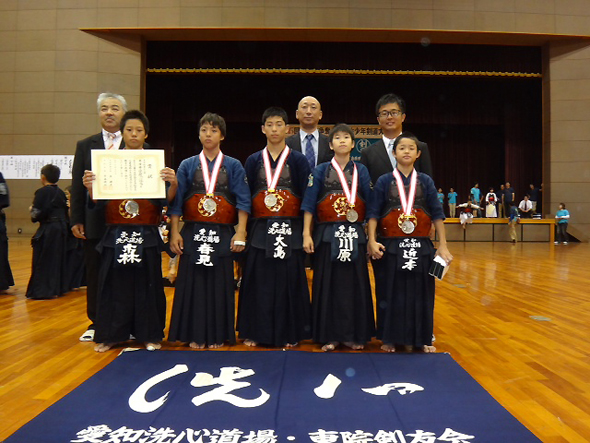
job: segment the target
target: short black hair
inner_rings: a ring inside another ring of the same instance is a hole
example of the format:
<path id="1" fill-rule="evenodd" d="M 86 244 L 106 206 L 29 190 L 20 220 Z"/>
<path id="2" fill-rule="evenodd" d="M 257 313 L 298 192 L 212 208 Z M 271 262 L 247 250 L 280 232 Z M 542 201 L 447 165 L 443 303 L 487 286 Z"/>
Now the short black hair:
<path id="1" fill-rule="evenodd" d="M 394 103 L 398 105 L 401 111 L 404 115 L 406 112 L 406 106 L 405 102 L 402 98 L 395 94 L 390 93 L 382 96 L 378 101 L 376 105 L 376 114 L 378 115 L 381 107 L 385 105 L 390 103 Z"/>
<path id="2" fill-rule="evenodd" d="M 226 135 L 226 123 L 223 117 L 215 113 L 207 112 L 202 117 L 199 122 L 199 130 L 206 122 L 213 126 L 218 128 L 223 136 L 224 138 Z"/>
<path id="3" fill-rule="evenodd" d="M 120 126 L 120 130 L 123 131 L 128 120 L 135 119 L 139 120 L 142 122 L 146 134 L 149 134 L 149 121 L 147 117 L 144 113 L 139 110 L 128 110 L 124 115 L 121 120 Z"/>
<path id="4" fill-rule="evenodd" d="M 41 168 L 41 173 L 45 178 L 48 183 L 54 184 L 58 182 L 60 177 L 60 169 L 58 166 L 51 164 L 47 164 Z"/>
<path id="5" fill-rule="evenodd" d="M 405 131 L 407 132 L 402 132 L 395 140 L 393 146 L 393 152 L 395 152 L 398 145 L 401 139 L 406 138 L 413 140 L 416 144 L 418 152 L 419 151 L 421 151 L 419 141 L 417 137 L 413 134 L 413 133 Z"/>
<path id="6" fill-rule="evenodd" d="M 262 116 L 262 125 L 265 125 L 267 119 L 271 117 L 281 117 L 284 121 L 287 126 L 288 122 L 288 117 L 286 112 L 283 108 L 279 107 L 268 107 L 264 112 Z"/>
<path id="7" fill-rule="evenodd" d="M 349 134 L 354 142 L 355 138 L 354 131 L 353 131 L 350 126 L 344 123 L 337 123 L 331 130 L 328 136 L 330 144 L 331 143 L 336 133 L 340 132 L 344 132 Z"/>

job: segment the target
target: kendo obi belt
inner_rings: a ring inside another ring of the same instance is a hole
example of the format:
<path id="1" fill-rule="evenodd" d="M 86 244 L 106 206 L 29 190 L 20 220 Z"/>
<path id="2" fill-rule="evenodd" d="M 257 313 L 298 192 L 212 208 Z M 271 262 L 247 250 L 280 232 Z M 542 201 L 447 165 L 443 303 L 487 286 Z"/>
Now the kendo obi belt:
<path id="1" fill-rule="evenodd" d="M 184 202 L 183 209 L 183 220 L 186 222 L 204 222 L 220 224 L 228 224 L 235 225 L 238 221 L 238 213 L 237 208 L 233 205 L 222 195 L 217 195 L 195 194 Z"/>
<path id="2" fill-rule="evenodd" d="M 146 199 L 128 199 L 124 200 L 110 200 L 107 204 L 105 214 L 106 224 L 124 224 L 147 225 L 159 225 L 161 218 L 162 212 L 160 207 L 152 203 Z"/>
<path id="3" fill-rule="evenodd" d="M 401 208 L 394 208 L 384 217 L 379 220 L 378 227 L 379 236 L 384 237 L 428 237 L 431 227 L 431 218 L 422 208 L 413 208 L 411 215 L 407 216 Z"/>
<path id="4" fill-rule="evenodd" d="M 292 217 L 296 217 L 300 216 L 301 199 L 297 197 L 288 190 L 282 189 L 277 189 L 273 192 L 266 190 L 262 190 L 257 193 L 253 199 L 252 204 L 252 217 L 257 218 Z"/>
<path id="5" fill-rule="evenodd" d="M 338 222 L 363 222 L 365 218 L 366 206 L 364 201 L 363 201 L 357 196 L 354 208 L 350 206 L 344 194 L 338 193 L 332 193 L 325 196 L 318 204 L 316 210 L 317 223 Z M 350 215 L 351 213 L 351 209 L 354 210 L 356 220 L 353 220 Z"/>

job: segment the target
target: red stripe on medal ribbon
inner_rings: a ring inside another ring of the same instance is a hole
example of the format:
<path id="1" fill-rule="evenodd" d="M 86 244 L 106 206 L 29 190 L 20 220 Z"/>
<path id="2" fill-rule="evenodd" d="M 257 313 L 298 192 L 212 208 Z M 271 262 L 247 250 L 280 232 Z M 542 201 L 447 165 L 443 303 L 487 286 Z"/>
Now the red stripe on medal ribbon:
<path id="1" fill-rule="evenodd" d="M 277 185 L 280 175 L 282 171 L 287 158 L 290 152 L 290 148 L 286 146 L 279 159 L 274 175 L 272 173 L 270 162 L 270 158 L 268 152 L 268 148 L 265 148 L 262 152 L 265 170 L 267 183 L 267 187 L 269 191 L 274 191 Z"/>
<path id="2" fill-rule="evenodd" d="M 349 188 L 344 172 L 340 166 L 334 158 L 332 158 L 331 163 L 338 175 L 345 195 L 350 205 L 354 206 L 356 200 L 358 184 L 358 174 L 356 165 L 353 163 L 354 168 L 351 186 L 351 188 Z"/>
<path id="3" fill-rule="evenodd" d="M 207 196 L 214 194 L 217 182 L 219 172 L 224 156 L 222 152 L 220 151 L 215 162 L 211 176 L 209 175 L 209 171 L 207 159 L 202 151 L 199 155 L 199 157 L 202 167 L 203 173 L 203 177 L 205 184 Z"/>
<path id="4" fill-rule="evenodd" d="M 417 183 L 417 174 L 414 168 L 410 177 L 410 188 L 408 197 L 406 199 L 405 187 L 402 180 L 401 176 L 397 168 L 393 170 L 393 175 L 396 180 L 399 194 L 403 211 L 407 215 L 411 215 L 414 203 L 416 191 Z"/>

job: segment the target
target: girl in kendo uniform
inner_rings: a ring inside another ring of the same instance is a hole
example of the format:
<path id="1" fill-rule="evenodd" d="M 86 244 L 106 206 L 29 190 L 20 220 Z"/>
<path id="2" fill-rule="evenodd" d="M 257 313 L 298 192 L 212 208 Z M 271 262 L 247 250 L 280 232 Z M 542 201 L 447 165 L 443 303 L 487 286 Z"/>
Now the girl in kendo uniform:
<path id="1" fill-rule="evenodd" d="M 372 202 L 368 210 L 368 251 L 373 260 L 377 307 L 377 338 L 383 341 L 382 349 L 393 353 L 398 345 L 403 345 L 408 350 L 416 349 L 426 352 L 435 352 L 432 342 L 435 282 L 429 271 L 436 253 L 447 265 L 453 259 L 447 248 L 443 221 L 444 215 L 433 181 L 429 176 L 415 171 L 414 163 L 420 155 L 418 139 L 410 133 L 403 133 L 394 141 L 393 150 L 398 164 L 393 172 L 382 175 L 375 184 Z M 429 236 L 432 222 L 439 236 L 439 246 L 436 252 Z"/>
<path id="2" fill-rule="evenodd" d="M 166 301 L 162 279 L 161 254 L 164 246 L 158 230 L 163 207 L 174 198 L 177 186 L 176 176 L 172 169 L 164 168 L 159 172 L 160 178 L 154 177 L 154 180 L 161 179 L 167 182 L 167 199 L 152 200 L 146 199 L 102 200 L 97 203 L 92 201 L 88 204 L 104 204 L 107 230 L 98 247 L 101 257 L 98 288 L 96 328 L 94 340 L 97 344 L 94 349 L 98 352 L 105 352 L 116 344 L 129 340 L 132 334 L 136 340 L 145 344 L 146 349 L 152 351 L 160 348 L 166 319 Z M 124 115 L 121 121 L 121 130 L 126 149 L 143 149 L 145 140 L 149 131 L 149 121 L 141 111 L 131 110 Z M 83 181 L 92 199 L 92 181 L 101 179 L 90 171 L 85 171 Z"/>

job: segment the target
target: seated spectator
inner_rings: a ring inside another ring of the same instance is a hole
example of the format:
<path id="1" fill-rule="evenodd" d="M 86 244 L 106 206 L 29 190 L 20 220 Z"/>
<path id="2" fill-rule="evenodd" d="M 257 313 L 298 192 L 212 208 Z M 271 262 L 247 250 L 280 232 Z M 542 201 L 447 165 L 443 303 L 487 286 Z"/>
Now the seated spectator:
<path id="1" fill-rule="evenodd" d="M 530 218 L 532 217 L 533 207 L 532 203 L 529 199 L 529 195 L 525 195 L 523 200 L 520 203 L 518 207 L 519 210 L 522 218 Z"/>

